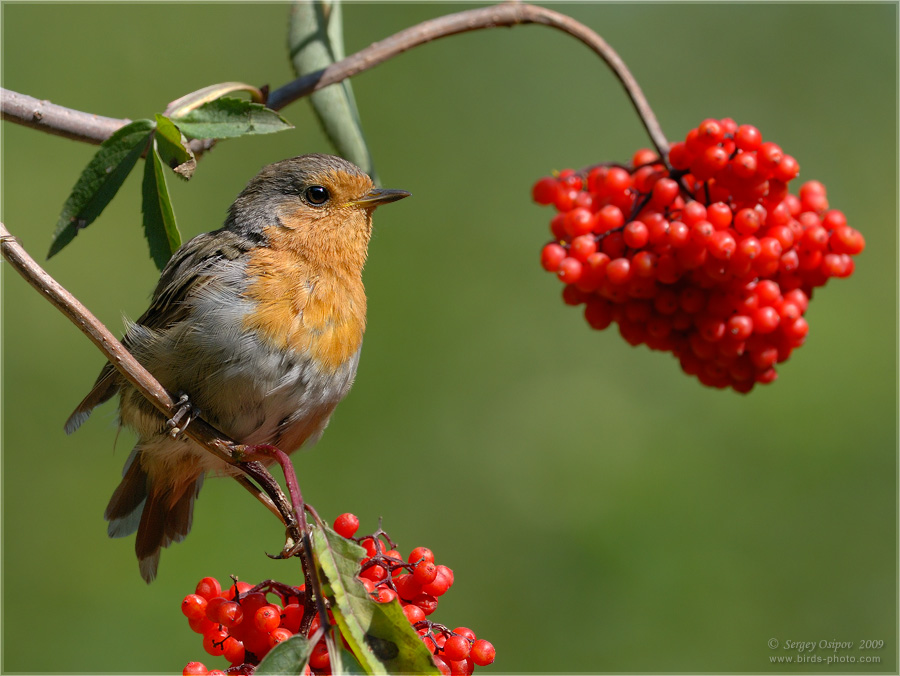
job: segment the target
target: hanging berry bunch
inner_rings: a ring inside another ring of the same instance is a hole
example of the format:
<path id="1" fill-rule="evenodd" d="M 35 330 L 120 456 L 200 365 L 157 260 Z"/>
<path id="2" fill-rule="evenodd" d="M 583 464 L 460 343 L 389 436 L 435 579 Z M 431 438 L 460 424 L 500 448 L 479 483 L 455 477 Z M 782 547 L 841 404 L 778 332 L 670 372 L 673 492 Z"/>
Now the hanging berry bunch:
<path id="1" fill-rule="evenodd" d="M 209 670 L 202 662 L 190 662 L 183 670 L 184 676 L 198 676 L 224 674 L 253 674 L 260 662 L 274 647 L 296 635 L 311 637 L 321 633 L 321 620 L 315 604 L 310 602 L 305 586 L 296 587 L 269 580 L 254 586 L 244 582 L 236 582 L 224 590 L 216 578 L 206 577 L 199 582 L 194 593 L 187 595 L 182 602 L 182 613 L 187 617 L 192 630 L 202 635 L 204 651 L 213 656 L 223 656 L 232 665 L 225 670 Z M 494 646 L 465 627 L 450 628 L 427 619 L 437 609 L 438 599 L 453 585 L 453 571 L 444 565 L 436 565 L 433 551 L 424 547 L 415 547 L 404 560 L 386 533 L 380 529 L 371 535 L 354 538 L 360 522 L 354 514 L 341 514 L 334 523 L 334 531 L 338 536 L 358 542 L 367 552 L 360 563 L 358 580 L 374 603 L 389 604 L 398 601 L 406 618 L 432 656 L 433 663 L 441 674 L 467 676 L 473 673 L 476 666 L 490 665 L 496 656 Z M 323 676 L 331 673 L 331 658 L 324 637 L 313 646 L 303 671 L 304 676 Z M 329 623 L 334 626 L 334 617 L 329 609 Z"/>
<path id="2" fill-rule="evenodd" d="M 542 249 L 541 264 L 564 282 L 563 301 L 570 305 L 585 305 L 585 317 L 590 326 L 601 331 L 615 322 L 628 343 L 674 353 L 684 371 L 710 386 L 748 392 L 758 383 L 770 383 L 777 377 L 775 367 L 805 342 L 809 327 L 804 316 L 814 289 L 833 277 L 848 277 L 854 272 L 854 256 L 864 249 L 863 235 L 848 225 L 842 212 L 829 209 L 825 187 L 817 181 L 805 182 L 794 196 L 787 185 L 799 175 L 799 163 L 773 142 L 764 142 L 757 128 L 727 119 L 707 119 L 669 150 L 667 167 L 652 150 L 638 150 L 629 166 L 605 164 L 582 171 L 566 170 L 536 181 L 531 194 L 538 204 L 555 206 L 557 213 L 549 224 L 554 239 Z"/>

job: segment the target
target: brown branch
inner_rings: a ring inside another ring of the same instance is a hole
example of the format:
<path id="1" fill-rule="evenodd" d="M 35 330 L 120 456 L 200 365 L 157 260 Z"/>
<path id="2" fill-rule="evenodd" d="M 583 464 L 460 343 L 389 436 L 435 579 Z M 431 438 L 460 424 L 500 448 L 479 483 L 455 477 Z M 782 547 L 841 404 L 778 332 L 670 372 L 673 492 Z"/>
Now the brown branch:
<path id="1" fill-rule="evenodd" d="M 105 117 L 68 108 L 0 87 L 0 109 L 2 109 L 2 119 L 35 129 L 70 139 L 99 145 L 120 128 L 131 122 L 131 120 Z M 214 146 L 214 140 L 208 139 L 204 140 L 194 139 L 190 141 L 191 150 L 198 156 Z"/>
<path id="2" fill-rule="evenodd" d="M 668 151 L 668 142 L 639 85 L 622 60 L 603 38 L 591 29 L 568 16 L 540 6 L 511 2 L 485 8 L 473 9 L 425 21 L 378 42 L 326 68 L 301 77 L 272 92 L 266 103 L 270 107 L 278 111 L 291 103 L 314 92 L 370 69 L 391 58 L 422 44 L 444 37 L 476 30 L 525 24 L 540 24 L 560 30 L 580 40 L 603 59 L 623 85 L 660 156 L 665 157 Z M 102 117 L 62 107 L 3 89 L 0 93 L 0 105 L 4 119 L 76 140 L 99 143 L 129 121 Z M 193 147 L 199 142 L 194 139 L 191 146 L 196 154 L 209 147 Z"/>
<path id="3" fill-rule="evenodd" d="M 298 99 L 367 70 L 414 47 L 440 38 L 476 30 L 530 24 L 540 24 L 560 30 L 578 39 L 603 59 L 623 85 L 660 156 L 665 157 L 668 151 L 668 142 L 651 108 L 637 82 L 620 57 L 599 34 L 569 16 L 543 7 L 514 2 L 483 8 L 467 10 L 426 21 L 397 33 L 319 71 L 301 77 L 272 92 L 266 102 L 269 107 L 278 110 Z"/>
<path id="4" fill-rule="evenodd" d="M 13 122 L 42 131 L 75 140 L 96 144 L 100 144 L 117 130 L 132 121 L 128 119 L 117 119 L 91 114 L 57 105 L 45 100 L 41 100 L 3 88 L 0 92 L 0 103 L 2 103 L 2 119 Z"/>
<path id="5" fill-rule="evenodd" d="M 0 251 L 4 257 L 23 278 L 58 309 L 84 333 L 119 371 L 161 412 L 169 418 L 177 409 L 173 398 L 96 317 L 31 258 L 15 237 L 10 234 L 4 224 L 0 223 Z M 293 531 L 289 534 L 295 543 L 300 541 L 292 508 L 274 478 L 259 462 L 240 462 L 232 456 L 244 448 L 201 419 L 196 418 L 181 432 L 226 462 L 238 468 L 257 482 L 280 513 L 282 520 Z M 257 493 L 257 497 L 269 508 L 268 502 Z M 240 482 L 247 487 L 247 481 Z"/>

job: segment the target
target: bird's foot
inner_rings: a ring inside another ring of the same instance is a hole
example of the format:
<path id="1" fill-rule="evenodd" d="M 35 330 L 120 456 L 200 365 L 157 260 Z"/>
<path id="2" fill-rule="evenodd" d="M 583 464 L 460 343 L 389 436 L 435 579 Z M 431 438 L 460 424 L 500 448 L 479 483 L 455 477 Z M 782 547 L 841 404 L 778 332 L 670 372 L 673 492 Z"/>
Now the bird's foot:
<path id="1" fill-rule="evenodd" d="M 188 395 L 185 393 L 181 393 L 178 399 L 175 403 L 175 411 L 172 417 L 166 421 L 166 426 L 169 430 L 168 434 L 173 439 L 178 437 L 190 423 L 194 419 L 200 417 L 200 410 L 194 407 L 190 402 Z"/>

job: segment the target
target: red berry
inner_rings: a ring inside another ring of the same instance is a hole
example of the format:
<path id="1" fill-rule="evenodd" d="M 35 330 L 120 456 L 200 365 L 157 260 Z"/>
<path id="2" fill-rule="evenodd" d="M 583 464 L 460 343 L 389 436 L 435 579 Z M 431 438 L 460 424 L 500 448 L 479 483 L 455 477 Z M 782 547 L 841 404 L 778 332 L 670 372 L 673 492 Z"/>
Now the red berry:
<path id="1" fill-rule="evenodd" d="M 254 617 L 254 626 L 260 631 L 264 633 L 270 633 L 283 624 L 281 614 L 274 605 L 266 605 L 256 610 Z"/>
<path id="2" fill-rule="evenodd" d="M 733 214 L 731 209 L 728 205 L 721 202 L 717 202 L 707 206 L 707 220 L 718 230 L 723 230 L 731 225 Z"/>
<path id="3" fill-rule="evenodd" d="M 476 665 L 481 666 L 486 666 L 494 662 L 496 654 L 494 646 L 489 642 L 483 639 L 479 639 L 474 642 L 470 652 L 471 658 Z"/>
<path id="4" fill-rule="evenodd" d="M 565 259 L 567 255 L 565 248 L 554 242 L 546 245 L 543 249 L 541 255 L 541 264 L 544 269 L 550 272 L 557 272 L 563 259 Z"/>
<path id="5" fill-rule="evenodd" d="M 623 236 L 624 240 L 627 246 L 637 249 L 644 247 L 648 243 L 649 237 L 649 232 L 647 226 L 643 223 L 639 221 L 631 221 L 624 227 Z"/>
<path id="6" fill-rule="evenodd" d="M 745 124 L 738 127 L 734 137 L 735 142 L 738 149 L 746 151 L 753 151 L 757 149 L 761 143 L 762 137 L 758 129 L 754 126 Z"/>
<path id="7" fill-rule="evenodd" d="M 740 341 L 746 340 L 753 333 L 754 327 L 753 321 L 751 317 L 744 315 L 734 315 L 727 320 L 726 327 L 726 335 L 733 339 Z"/>
<path id="8" fill-rule="evenodd" d="M 442 676 L 451 676 L 452 672 L 448 664 L 441 658 L 437 656 L 433 656 L 432 659 L 435 665 L 438 669 Z"/>
<path id="9" fill-rule="evenodd" d="M 758 231 L 761 225 L 761 220 L 758 212 L 755 209 L 745 208 L 738 211 L 734 218 L 734 227 L 737 232 L 743 235 L 753 235 Z"/>
<path id="10" fill-rule="evenodd" d="M 621 209 L 614 205 L 606 205 L 599 210 L 596 215 L 596 229 L 597 233 L 601 233 L 621 227 L 625 221 L 624 215 Z"/>
<path id="11" fill-rule="evenodd" d="M 413 577 L 416 582 L 423 586 L 433 581 L 437 575 L 437 567 L 434 563 L 426 561 L 421 561 L 416 567 L 413 572 Z"/>
<path id="12" fill-rule="evenodd" d="M 334 523 L 334 530 L 340 535 L 345 538 L 351 538 L 355 534 L 359 527 L 359 520 L 357 516 L 351 513 L 345 513 L 338 516 Z"/>
<path id="13" fill-rule="evenodd" d="M 238 640 L 233 637 L 229 637 L 224 641 L 223 648 L 223 656 L 232 664 L 242 664 L 245 659 L 245 648 L 242 641 Z"/>
<path id="14" fill-rule="evenodd" d="M 715 230 L 709 240 L 708 245 L 710 253 L 719 260 L 729 260 L 735 251 L 737 246 L 734 238 L 727 230 Z"/>
<path id="15" fill-rule="evenodd" d="M 621 257 L 610 261 L 606 268 L 606 274 L 608 279 L 614 284 L 621 285 L 626 283 L 632 276 L 631 264 L 628 258 Z"/>
<path id="16" fill-rule="evenodd" d="M 781 318 L 776 309 L 770 306 L 764 306 L 757 309 L 754 313 L 752 319 L 754 331 L 759 334 L 763 334 L 770 333 L 778 327 Z"/>
<path id="17" fill-rule="evenodd" d="M 571 256 L 582 262 L 586 262 L 589 256 L 593 254 L 597 251 L 597 242 L 593 234 L 579 236 L 573 239 L 570 245 L 570 252 Z"/>
<path id="18" fill-rule="evenodd" d="M 398 593 L 394 590 L 388 587 L 380 586 L 375 593 L 374 600 L 379 603 L 389 603 L 398 597 Z"/>
<path id="19" fill-rule="evenodd" d="M 665 177 L 657 180 L 652 189 L 651 194 L 651 203 L 657 207 L 662 208 L 670 205 L 678 195 L 680 189 L 677 182 L 670 178 Z"/>
<path id="20" fill-rule="evenodd" d="M 409 622 L 413 624 L 420 621 L 425 620 L 426 616 L 423 610 L 418 606 L 410 603 L 403 606 L 403 611 Z"/>
<path id="21" fill-rule="evenodd" d="M 303 615 L 303 607 L 299 604 L 292 603 L 284 606 L 280 619 L 280 626 L 294 633 L 298 632 L 300 627 Z"/>
<path id="22" fill-rule="evenodd" d="M 190 662 L 183 668 L 183 676 L 206 676 L 208 673 L 208 669 L 203 663 L 197 662 Z"/>
<path id="23" fill-rule="evenodd" d="M 439 596 L 446 592 L 452 585 L 454 579 L 452 570 L 446 566 L 442 565 L 437 565 L 437 574 L 434 581 L 426 585 L 422 586 L 422 591 L 433 596 Z"/>
<path id="24" fill-rule="evenodd" d="M 573 257 L 566 257 L 560 262 L 559 269 L 557 274 L 559 279 L 565 283 L 570 284 L 576 283 L 581 277 L 583 269 L 583 265 L 580 261 Z"/>
<path id="25" fill-rule="evenodd" d="M 434 563 L 434 554 L 429 548 L 419 546 L 413 549 L 410 553 L 407 560 L 410 563 L 417 564 L 421 559 L 429 562 Z"/>
<path id="26" fill-rule="evenodd" d="M 443 648 L 444 658 L 453 661 L 459 661 L 467 659 L 470 653 L 471 647 L 469 640 L 462 636 L 453 635 L 447 639 Z"/>
<path id="27" fill-rule="evenodd" d="M 204 577 L 198 584 L 195 591 L 196 594 L 208 600 L 213 598 L 219 596 L 222 590 L 220 584 L 217 579 L 210 577 Z"/>
<path id="28" fill-rule="evenodd" d="M 554 203 L 559 190 L 559 186 L 557 180 L 551 177 L 546 177 L 537 181 L 532 188 L 532 197 L 535 202 L 542 205 L 548 205 Z"/>
<path id="29" fill-rule="evenodd" d="M 271 648 L 272 647 L 288 639 L 293 635 L 290 631 L 283 627 L 279 627 L 269 634 L 268 638 L 268 642 Z"/>
<path id="30" fill-rule="evenodd" d="M 206 616 L 207 599 L 197 594 L 189 594 L 183 599 L 181 607 L 182 613 L 189 619 L 193 619 L 202 618 Z"/>
<path id="31" fill-rule="evenodd" d="M 309 664 L 313 669 L 320 670 L 325 670 L 329 668 L 330 664 L 330 657 L 328 653 L 327 646 L 324 641 L 319 641 L 313 648 L 310 654 L 309 660 Z"/>
<path id="32" fill-rule="evenodd" d="M 230 636 L 226 630 L 215 629 L 203 635 L 203 647 L 206 652 L 213 656 L 221 656 L 224 652 L 224 642 Z"/>

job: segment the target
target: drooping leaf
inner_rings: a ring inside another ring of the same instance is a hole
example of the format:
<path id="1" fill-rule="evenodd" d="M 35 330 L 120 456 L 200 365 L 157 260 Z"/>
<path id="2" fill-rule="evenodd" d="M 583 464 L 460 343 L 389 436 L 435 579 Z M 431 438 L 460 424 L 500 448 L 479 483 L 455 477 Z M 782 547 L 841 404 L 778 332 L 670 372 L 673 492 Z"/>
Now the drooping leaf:
<path id="1" fill-rule="evenodd" d="M 289 35 L 290 54 L 295 73 L 298 77 L 324 68 L 344 58 L 343 34 L 341 4 L 339 0 L 297 0 L 292 7 Z M 363 134 L 361 122 L 349 79 L 311 94 L 310 98 L 312 106 L 326 133 L 340 155 L 360 166 L 377 182 L 372 159 Z"/>
<path id="2" fill-rule="evenodd" d="M 256 668 L 254 672 L 255 676 L 282 676 L 286 674 L 301 674 L 309 659 L 313 645 L 307 637 L 300 635 L 295 635 L 274 646 Z"/>
<path id="3" fill-rule="evenodd" d="M 312 537 L 313 551 L 326 587 L 325 591 L 333 600 L 331 610 L 344 638 L 364 670 L 371 674 L 402 673 L 439 674 L 427 648 L 411 626 L 396 600 L 384 605 L 374 602 L 357 577 L 365 550 L 326 527 L 313 529 Z"/>
<path id="4" fill-rule="evenodd" d="M 119 129 L 103 143 L 81 174 L 62 209 L 47 258 L 59 252 L 83 229 L 95 220 L 112 199 L 123 183 L 146 147 L 155 126 L 153 121 L 144 119 L 132 122 Z"/>
<path id="5" fill-rule="evenodd" d="M 265 97 L 262 90 L 249 84 L 238 82 L 227 82 L 211 85 L 185 95 L 169 103 L 164 114 L 169 117 L 180 117 L 208 102 L 238 91 L 249 93 L 253 101 L 259 103 L 265 103 Z"/>
<path id="6" fill-rule="evenodd" d="M 185 135 L 196 138 L 228 138 L 254 134 L 272 133 L 294 128 L 291 124 L 275 112 L 260 104 L 236 98 L 225 97 L 210 101 L 182 115 L 169 118 Z"/>
<path id="7" fill-rule="evenodd" d="M 152 259 L 160 270 L 164 268 L 170 257 L 181 246 L 181 238 L 176 222 L 164 175 L 162 163 L 154 143 L 154 148 L 147 155 L 142 187 L 143 226 Z"/>
<path id="8" fill-rule="evenodd" d="M 162 161 L 178 175 L 185 179 L 190 179 L 197 165 L 196 160 L 185 138 L 171 120 L 164 116 L 156 114 L 156 145 Z"/>

